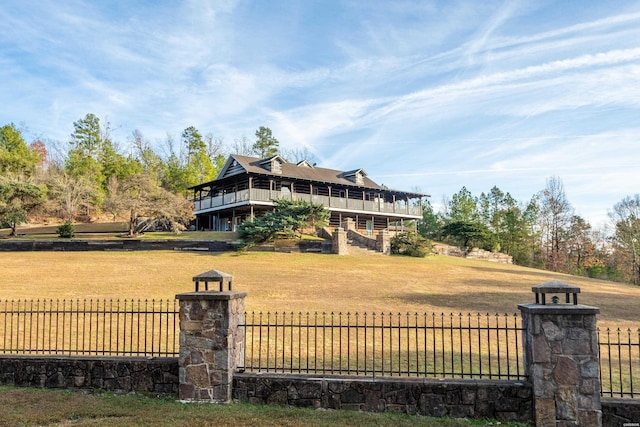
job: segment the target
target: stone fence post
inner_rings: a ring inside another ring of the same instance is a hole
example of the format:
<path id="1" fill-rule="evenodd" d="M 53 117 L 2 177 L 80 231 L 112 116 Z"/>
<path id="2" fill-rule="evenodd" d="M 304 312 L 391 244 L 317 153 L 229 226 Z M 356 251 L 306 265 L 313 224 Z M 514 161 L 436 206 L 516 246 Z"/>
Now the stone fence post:
<path id="1" fill-rule="evenodd" d="M 557 281 L 552 281 L 533 287 L 536 297 L 536 303 L 519 305 L 521 311 L 524 334 L 525 369 L 533 388 L 535 426 L 554 427 L 585 426 L 596 427 L 602 425 L 600 393 L 598 344 L 595 315 L 600 312 L 598 308 L 577 304 L 577 294 L 581 291 L 577 287 Z M 565 294 L 565 301 L 560 302 L 559 297 L 555 296 L 549 301 L 545 301 L 548 294 Z"/>
<path id="2" fill-rule="evenodd" d="M 206 290 L 175 295 L 179 301 L 180 313 L 179 397 L 181 401 L 223 403 L 231 403 L 233 375 L 238 366 L 242 366 L 244 359 L 244 317 L 246 292 L 230 291 L 210 291 Z M 194 277 L 197 289 L 199 281 L 205 282 L 208 290 L 208 281 L 219 281 L 221 290 L 223 279 L 219 277 L 220 273 L 225 278 L 230 276 L 213 270 Z M 229 289 L 232 282 L 229 278 Z"/>

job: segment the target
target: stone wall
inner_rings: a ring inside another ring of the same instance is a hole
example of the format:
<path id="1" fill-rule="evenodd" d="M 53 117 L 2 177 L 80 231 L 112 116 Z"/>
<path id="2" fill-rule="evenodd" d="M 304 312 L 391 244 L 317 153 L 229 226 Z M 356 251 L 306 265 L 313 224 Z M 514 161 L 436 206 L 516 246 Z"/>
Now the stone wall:
<path id="1" fill-rule="evenodd" d="M 532 420 L 532 390 L 530 385 L 525 382 L 481 380 L 445 380 L 384 378 L 324 377 L 306 375 L 276 374 L 259 374 L 246 373 L 234 375 L 233 399 L 254 404 L 273 404 L 305 407 L 354 410 L 374 412 L 392 411 L 418 415 L 439 417 L 446 416 L 460 418 L 492 418 L 501 420 L 520 421 L 526 422 Z"/>
<path id="2" fill-rule="evenodd" d="M 267 243 L 252 246 L 247 249 L 249 251 L 271 252 L 292 253 L 323 253 L 327 254 L 332 253 L 332 245 L 331 241 L 319 240 L 302 240 L 282 239 Z"/>
<path id="3" fill-rule="evenodd" d="M 432 251 L 437 254 L 472 259 L 484 260 L 497 263 L 512 264 L 513 262 L 513 257 L 502 253 L 491 252 L 477 248 L 469 249 L 437 243 L 433 245 Z"/>
<path id="4" fill-rule="evenodd" d="M 217 252 L 228 251 L 233 249 L 230 243 L 223 241 L 168 240 L 125 239 L 119 240 L 84 240 L 53 239 L 49 240 L 0 240 L 0 251 L 122 251 L 145 250 L 172 250 L 213 251 Z"/>
<path id="5" fill-rule="evenodd" d="M 522 382 L 474 380 L 437 380 L 386 378 L 342 378 L 278 374 L 236 373 L 233 379 L 233 399 L 240 402 L 297 406 L 350 409 L 369 411 L 392 411 L 435 416 L 469 417 L 471 412 L 474 416 L 508 420 L 532 421 L 532 407 L 531 386 Z M 169 395 L 177 398 L 179 383 L 177 358 L 71 357 L 0 356 L 0 385 L 26 387 L 72 389 L 98 389 L 121 393 L 147 393 L 164 396 Z M 627 423 L 640 423 L 640 399 L 620 399 L 602 398 L 603 426 L 621 426 Z"/>
<path id="6" fill-rule="evenodd" d="M 603 427 L 614 426 L 626 426 L 631 427 L 640 425 L 640 399 L 636 399 L 606 398 L 601 399 L 603 418 Z"/>
<path id="7" fill-rule="evenodd" d="M 123 393 L 151 393 L 157 395 L 173 395 L 178 393 L 178 358 L 141 358 L 119 357 L 66 357 L 0 356 L 0 385 L 26 387 L 73 389 L 97 389 Z"/>

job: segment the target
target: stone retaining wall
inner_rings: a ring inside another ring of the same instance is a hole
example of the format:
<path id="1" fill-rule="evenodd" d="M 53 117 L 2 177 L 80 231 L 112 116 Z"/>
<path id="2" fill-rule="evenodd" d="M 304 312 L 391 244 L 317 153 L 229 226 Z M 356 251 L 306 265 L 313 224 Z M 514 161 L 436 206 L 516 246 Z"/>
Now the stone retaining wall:
<path id="1" fill-rule="evenodd" d="M 234 376 L 233 398 L 239 401 L 257 404 L 272 404 L 319 408 L 355 410 L 375 412 L 392 411 L 418 415 L 439 417 L 446 416 L 452 417 L 485 418 L 526 422 L 532 419 L 533 398 L 531 386 L 523 382 L 484 380 L 450 380 L 375 378 L 333 377 L 322 377 L 306 375 L 242 373 Z"/>
<path id="2" fill-rule="evenodd" d="M 270 404 L 370 411 L 392 411 L 434 416 L 471 417 L 483 417 L 506 420 L 532 421 L 532 407 L 531 386 L 523 382 L 476 380 L 428 380 L 422 379 L 321 377 L 309 375 L 236 373 L 233 380 L 233 398 L 237 401 L 260 404 Z M 177 358 L 82 357 L 0 356 L 0 385 L 26 387 L 72 389 L 98 389 L 121 393 L 148 393 L 156 395 L 177 397 L 179 384 L 179 366 Z M 621 426 L 627 423 L 640 423 L 640 399 L 620 399 L 602 398 L 603 426 Z"/>
<path id="3" fill-rule="evenodd" d="M 255 245 L 248 248 L 249 251 L 271 252 L 290 253 L 319 253 L 330 254 L 332 251 L 331 241 L 319 240 L 294 240 L 284 239 L 282 240 L 276 240 L 272 242 L 263 244 Z"/>
<path id="4" fill-rule="evenodd" d="M 601 398 L 603 417 L 603 427 L 612 426 L 622 427 L 626 425 L 630 427 L 640 425 L 640 399 Z"/>
<path id="5" fill-rule="evenodd" d="M 55 240 L 0 240 L 0 251 L 122 251 L 145 250 L 174 250 L 197 251 L 213 251 L 217 252 L 228 251 L 233 249 L 230 243 L 223 241 L 169 240 L 149 240 L 133 239 L 111 240 L 71 240 L 63 239 Z"/>
<path id="6" fill-rule="evenodd" d="M 66 357 L 0 356 L 0 385 L 26 387 L 72 389 L 97 389 L 123 393 L 151 393 L 157 395 L 173 395 L 178 393 L 178 358 L 104 357 Z"/>
<path id="7" fill-rule="evenodd" d="M 497 253 L 475 248 L 471 250 L 467 250 L 464 248 L 435 243 L 433 246 L 432 251 L 437 254 L 472 259 L 484 260 L 492 262 L 508 264 L 513 264 L 513 257 L 502 253 Z"/>

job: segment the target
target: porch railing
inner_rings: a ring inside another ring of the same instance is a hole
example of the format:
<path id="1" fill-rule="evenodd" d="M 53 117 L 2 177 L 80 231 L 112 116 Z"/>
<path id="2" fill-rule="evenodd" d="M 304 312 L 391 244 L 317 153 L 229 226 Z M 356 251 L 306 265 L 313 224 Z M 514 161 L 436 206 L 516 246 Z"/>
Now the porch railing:
<path id="1" fill-rule="evenodd" d="M 404 202 L 389 203 L 380 201 L 353 199 L 342 197 L 315 195 L 282 191 L 258 189 L 247 189 L 212 197 L 205 197 L 199 200 L 194 201 L 196 213 L 198 211 L 231 205 L 241 202 L 247 202 L 252 201 L 266 203 L 270 202 L 274 199 L 283 198 L 309 201 L 320 204 L 328 208 L 363 211 L 366 212 L 409 215 L 421 217 L 422 213 L 420 206 L 411 206 Z"/>

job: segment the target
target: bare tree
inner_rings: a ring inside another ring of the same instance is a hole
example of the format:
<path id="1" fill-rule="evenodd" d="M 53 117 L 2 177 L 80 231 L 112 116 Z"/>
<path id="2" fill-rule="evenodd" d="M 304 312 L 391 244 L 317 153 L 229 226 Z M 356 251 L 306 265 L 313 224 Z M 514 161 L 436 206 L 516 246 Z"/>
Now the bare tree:
<path id="1" fill-rule="evenodd" d="M 118 215 L 122 213 L 125 209 L 125 202 L 124 198 L 120 192 L 120 184 L 118 178 L 114 176 L 109 178 L 107 185 L 107 195 L 103 203 L 102 207 L 104 211 L 109 212 L 112 216 L 114 222 L 116 222 Z"/>
<path id="2" fill-rule="evenodd" d="M 539 225 L 541 229 L 542 246 L 546 256 L 547 270 L 560 271 L 562 270 L 563 261 L 566 257 L 566 247 L 565 247 L 567 231 L 570 225 L 573 214 L 573 210 L 567 198 L 562 181 L 559 177 L 554 176 L 547 179 L 546 188 L 539 193 Z"/>
<path id="3" fill-rule="evenodd" d="M 632 197 L 628 196 L 614 206 L 613 211 L 609 212 L 609 215 L 614 227 L 615 233 L 613 237 L 613 242 L 617 249 L 624 253 L 628 259 L 629 269 L 631 273 L 631 281 L 635 284 L 640 284 L 640 262 L 639 258 L 640 250 L 640 195 L 638 194 Z"/>
<path id="4" fill-rule="evenodd" d="M 308 162 L 313 165 L 314 165 L 318 162 L 317 157 L 305 147 L 301 148 L 285 149 L 281 150 L 280 155 L 287 161 L 291 163 L 298 163 L 306 160 Z"/>
<path id="5" fill-rule="evenodd" d="M 154 223 L 161 223 L 173 231 L 178 232 L 184 229 L 186 224 L 192 217 L 192 205 L 187 200 L 160 187 L 154 179 L 145 174 L 138 174 L 121 181 L 118 186 L 118 192 L 123 210 L 129 210 L 129 236 L 133 237 L 139 234 Z"/>
<path id="6" fill-rule="evenodd" d="M 94 205 L 94 200 L 96 196 L 95 186 L 92 185 L 86 177 L 73 177 L 63 171 L 59 171 L 51 177 L 49 185 L 49 196 L 55 203 L 60 217 L 68 221 L 73 221 L 83 208 L 87 210 Z"/>
<path id="7" fill-rule="evenodd" d="M 211 159 L 215 159 L 219 155 L 224 155 L 224 141 L 222 137 L 217 137 L 210 133 L 209 133 L 204 136 L 204 141 L 206 145 L 206 153 Z"/>
<path id="8" fill-rule="evenodd" d="M 235 139 L 231 147 L 232 152 L 235 154 L 247 156 L 252 156 L 256 154 L 253 148 L 253 143 L 245 135 L 240 138 Z"/>

